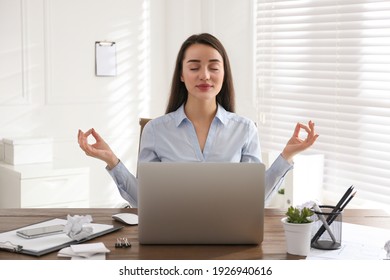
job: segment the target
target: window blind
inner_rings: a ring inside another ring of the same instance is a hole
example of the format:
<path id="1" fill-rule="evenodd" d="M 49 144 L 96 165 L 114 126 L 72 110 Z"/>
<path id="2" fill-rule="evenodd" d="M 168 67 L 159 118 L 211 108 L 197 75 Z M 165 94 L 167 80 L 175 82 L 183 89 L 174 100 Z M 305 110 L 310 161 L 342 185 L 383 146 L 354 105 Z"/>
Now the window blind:
<path id="1" fill-rule="evenodd" d="M 291 136 L 296 122 L 306 122 L 313 120 L 320 136 L 309 152 L 325 154 L 324 176 L 324 190 L 342 194 L 352 183 L 358 191 L 356 197 L 369 202 L 390 204 L 390 1 L 360 0 L 291 0 L 287 1 L 255 0 L 257 100 L 258 122 L 261 132 L 261 144 L 264 151 L 280 151 Z"/>

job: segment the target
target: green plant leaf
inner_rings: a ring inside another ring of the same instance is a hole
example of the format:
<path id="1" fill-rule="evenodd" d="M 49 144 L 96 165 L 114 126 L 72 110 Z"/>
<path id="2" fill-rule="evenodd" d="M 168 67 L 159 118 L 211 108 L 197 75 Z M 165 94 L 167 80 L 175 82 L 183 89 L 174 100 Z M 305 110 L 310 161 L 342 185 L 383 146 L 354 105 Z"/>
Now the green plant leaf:
<path id="1" fill-rule="evenodd" d="M 291 206 L 287 209 L 286 216 L 287 214 L 287 222 L 292 223 L 299 223 L 297 224 L 304 223 L 309 223 L 313 221 L 308 218 L 313 215 L 313 213 L 309 208 L 305 207 L 301 209 Z"/>

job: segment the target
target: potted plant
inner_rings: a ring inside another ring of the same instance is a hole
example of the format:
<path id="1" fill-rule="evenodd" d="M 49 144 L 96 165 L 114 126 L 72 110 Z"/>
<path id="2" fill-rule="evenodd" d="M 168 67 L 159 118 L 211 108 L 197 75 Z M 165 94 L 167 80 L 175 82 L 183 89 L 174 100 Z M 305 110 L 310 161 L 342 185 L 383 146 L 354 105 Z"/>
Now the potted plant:
<path id="1" fill-rule="evenodd" d="M 281 219 L 285 231 L 287 250 L 288 253 L 296 255 L 307 256 L 310 250 L 310 246 L 311 236 L 313 221 L 311 217 L 314 213 L 310 209 L 310 208 L 305 206 L 297 207 L 290 206 L 285 214 L 287 216 Z"/>

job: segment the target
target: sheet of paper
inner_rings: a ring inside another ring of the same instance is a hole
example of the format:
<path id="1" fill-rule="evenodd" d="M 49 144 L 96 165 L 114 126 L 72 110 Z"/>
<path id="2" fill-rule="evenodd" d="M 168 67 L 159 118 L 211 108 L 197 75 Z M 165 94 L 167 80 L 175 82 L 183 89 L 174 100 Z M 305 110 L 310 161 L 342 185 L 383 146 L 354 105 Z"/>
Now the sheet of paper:
<path id="1" fill-rule="evenodd" d="M 62 249 L 57 253 L 58 257 L 62 257 L 71 258 L 71 260 L 105 260 L 106 258 L 106 253 L 98 253 L 86 256 L 81 256 L 74 253 L 73 250 L 69 247 L 67 247 Z"/>
<path id="2" fill-rule="evenodd" d="M 106 248 L 104 244 L 101 242 L 97 242 L 99 243 L 80 244 L 72 245 L 69 247 L 64 248 L 59 251 L 58 254 L 59 257 L 69 257 L 73 260 L 74 259 L 80 260 L 85 259 L 94 259 L 92 260 L 101 259 L 105 259 L 105 255 L 110 252 L 110 250 Z"/>
<path id="3" fill-rule="evenodd" d="M 116 67 L 117 69 L 116 60 L 116 46 L 115 42 L 96 42 L 95 45 L 96 51 L 95 49 L 96 57 L 96 75 L 99 76 L 116 76 Z"/>
<path id="4" fill-rule="evenodd" d="M 79 255 L 84 255 L 82 254 L 88 255 L 92 255 L 98 253 L 105 253 L 110 252 L 101 241 L 100 243 L 78 244 L 72 245 L 70 246 L 73 252 Z"/>
<path id="5" fill-rule="evenodd" d="M 342 245 L 340 249 L 334 250 L 321 250 L 312 248 L 306 259 L 311 260 L 317 259 L 320 260 L 328 259 L 333 260 L 380 260 L 386 258 L 386 252 L 384 248 L 385 243 L 390 239 L 390 230 L 347 223 L 342 223 Z"/>

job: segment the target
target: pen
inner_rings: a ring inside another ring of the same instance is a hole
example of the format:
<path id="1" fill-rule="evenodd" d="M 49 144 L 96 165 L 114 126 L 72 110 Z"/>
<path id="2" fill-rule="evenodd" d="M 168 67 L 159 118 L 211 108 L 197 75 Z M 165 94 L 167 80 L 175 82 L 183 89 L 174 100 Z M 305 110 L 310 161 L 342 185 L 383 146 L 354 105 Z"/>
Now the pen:
<path id="1" fill-rule="evenodd" d="M 328 232 L 334 243 L 335 241 L 336 243 L 336 239 L 328 224 L 326 220 L 322 214 L 322 212 L 319 206 L 315 203 L 314 203 L 313 207 L 314 209 L 317 213 L 317 215 L 321 221 L 322 221 L 323 225 Z"/>
<path id="2" fill-rule="evenodd" d="M 334 212 L 338 211 L 338 210 L 342 205 L 344 202 L 348 197 L 353 190 L 354 188 L 352 184 L 347 190 L 339 201 L 336 205 L 334 209 Z"/>
<path id="3" fill-rule="evenodd" d="M 355 195 L 357 191 L 355 191 L 346 201 L 340 208 L 340 212 L 344 210 L 344 209 L 352 199 Z M 330 223 L 332 223 L 336 217 L 337 216 L 333 216 L 331 219 Z"/>
<path id="4" fill-rule="evenodd" d="M 340 210 L 342 211 L 347 205 L 355 195 L 357 191 L 355 191 L 348 199 L 343 205 L 342 205 Z"/>

